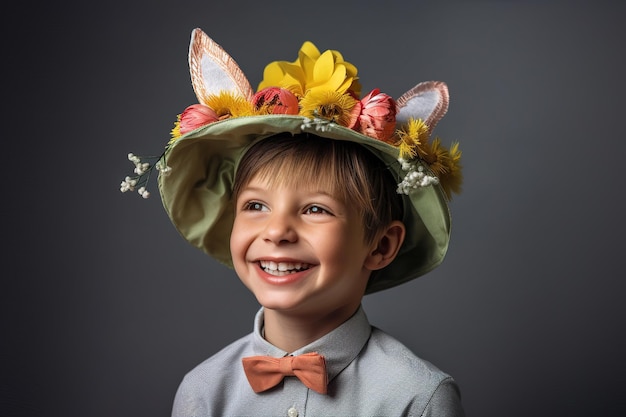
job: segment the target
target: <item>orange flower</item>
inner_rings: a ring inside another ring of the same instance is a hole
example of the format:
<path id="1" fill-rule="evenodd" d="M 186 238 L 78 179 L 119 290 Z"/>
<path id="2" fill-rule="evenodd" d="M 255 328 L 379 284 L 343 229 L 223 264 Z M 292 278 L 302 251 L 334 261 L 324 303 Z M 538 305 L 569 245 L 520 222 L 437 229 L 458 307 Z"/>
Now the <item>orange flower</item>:
<path id="1" fill-rule="evenodd" d="M 384 93 L 380 93 L 380 89 L 374 89 L 360 101 L 360 106 L 355 106 L 355 112 L 359 111 L 358 115 L 353 112 L 352 121 L 353 128 L 363 134 L 388 143 L 393 143 L 392 139 L 395 129 L 397 107 L 394 99 L 390 96 Z"/>
<path id="2" fill-rule="evenodd" d="M 199 104 L 195 104 L 186 108 L 180 115 L 180 133 L 181 135 L 200 127 L 216 121 L 218 120 L 218 117 L 214 110 L 205 105 Z"/>
<path id="3" fill-rule="evenodd" d="M 283 114 L 298 115 L 299 110 L 297 97 L 291 92 L 289 90 L 277 87 L 268 87 L 261 90 L 254 95 L 252 101 L 255 109 L 265 114 Z"/>

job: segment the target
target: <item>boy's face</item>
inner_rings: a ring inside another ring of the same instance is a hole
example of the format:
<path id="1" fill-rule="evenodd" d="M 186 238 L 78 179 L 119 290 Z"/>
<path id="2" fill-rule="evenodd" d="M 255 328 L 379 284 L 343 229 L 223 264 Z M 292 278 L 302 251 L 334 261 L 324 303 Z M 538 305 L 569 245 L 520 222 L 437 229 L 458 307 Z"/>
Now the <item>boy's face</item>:
<path id="1" fill-rule="evenodd" d="M 242 190 L 236 202 L 236 214 L 230 244 L 234 267 L 242 282 L 253 292 L 260 304 L 266 308 L 292 314 L 322 317 L 341 312 L 349 314 L 353 313 L 360 303 L 371 271 L 363 265 L 373 248 L 365 243 L 363 222 L 355 209 L 312 185 L 296 187 L 282 186 L 269 186 L 267 182 L 254 177 Z"/>

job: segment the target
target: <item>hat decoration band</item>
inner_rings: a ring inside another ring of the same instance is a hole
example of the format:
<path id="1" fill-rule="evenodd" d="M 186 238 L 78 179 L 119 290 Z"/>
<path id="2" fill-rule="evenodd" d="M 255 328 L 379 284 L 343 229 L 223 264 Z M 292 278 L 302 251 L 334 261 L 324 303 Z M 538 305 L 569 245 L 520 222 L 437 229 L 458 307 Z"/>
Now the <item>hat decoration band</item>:
<path id="1" fill-rule="evenodd" d="M 331 49 L 321 53 L 311 41 L 304 42 L 295 61 L 274 61 L 265 67 L 262 80 L 254 93 L 245 76 L 233 59 L 222 48 L 199 29 L 194 29 L 188 54 L 192 84 L 199 102 L 189 106 L 178 115 L 171 131 L 171 138 L 160 156 L 141 157 L 129 152 L 128 160 L 135 165 L 133 174 L 126 177 L 120 184 L 120 192 L 137 191 L 144 199 L 150 196 L 147 187 L 151 173 L 156 169 L 160 175 L 171 175 L 171 168 L 167 166 L 166 156 L 168 149 L 186 134 L 210 124 L 241 117 L 276 115 L 301 116 L 303 129 L 312 127 L 323 132 L 332 123 L 355 131 L 374 140 L 383 142 L 396 149 L 398 162 L 406 174 L 395 190 L 400 194 L 408 194 L 421 188 L 439 184 L 448 199 L 462 190 L 461 153 L 457 142 L 446 148 L 438 137 L 431 139 L 432 130 L 448 109 L 448 91 L 445 83 L 434 81 L 420 83 L 396 100 L 376 88 L 361 97 L 361 86 L 356 66 L 344 60 L 340 52 Z"/>

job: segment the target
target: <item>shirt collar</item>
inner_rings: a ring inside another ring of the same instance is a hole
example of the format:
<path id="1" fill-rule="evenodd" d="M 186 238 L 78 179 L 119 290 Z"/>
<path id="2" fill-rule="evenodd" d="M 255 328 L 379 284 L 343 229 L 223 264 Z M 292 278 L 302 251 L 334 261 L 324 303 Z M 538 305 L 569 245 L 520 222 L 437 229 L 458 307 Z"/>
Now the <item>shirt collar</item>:
<path id="1" fill-rule="evenodd" d="M 348 320 L 332 331 L 319 339 L 291 353 L 282 350 L 276 347 L 263 338 L 262 333 L 264 321 L 264 311 L 262 307 L 255 316 L 254 328 L 253 347 L 256 355 L 263 355 L 275 357 L 282 357 L 289 354 L 296 355 L 311 352 L 316 352 L 325 357 L 329 382 L 355 359 L 371 335 L 371 326 L 361 305 L 356 313 Z"/>

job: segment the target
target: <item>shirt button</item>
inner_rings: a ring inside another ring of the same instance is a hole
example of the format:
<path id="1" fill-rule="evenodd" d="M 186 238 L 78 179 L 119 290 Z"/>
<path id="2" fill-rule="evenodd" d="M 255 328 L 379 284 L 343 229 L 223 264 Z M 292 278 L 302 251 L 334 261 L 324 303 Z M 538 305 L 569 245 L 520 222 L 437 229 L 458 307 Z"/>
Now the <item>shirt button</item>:
<path id="1" fill-rule="evenodd" d="M 295 407 L 291 407 L 287 412 L 288 417 L 298 417 L 298 412 L 296 408 Z"/>

